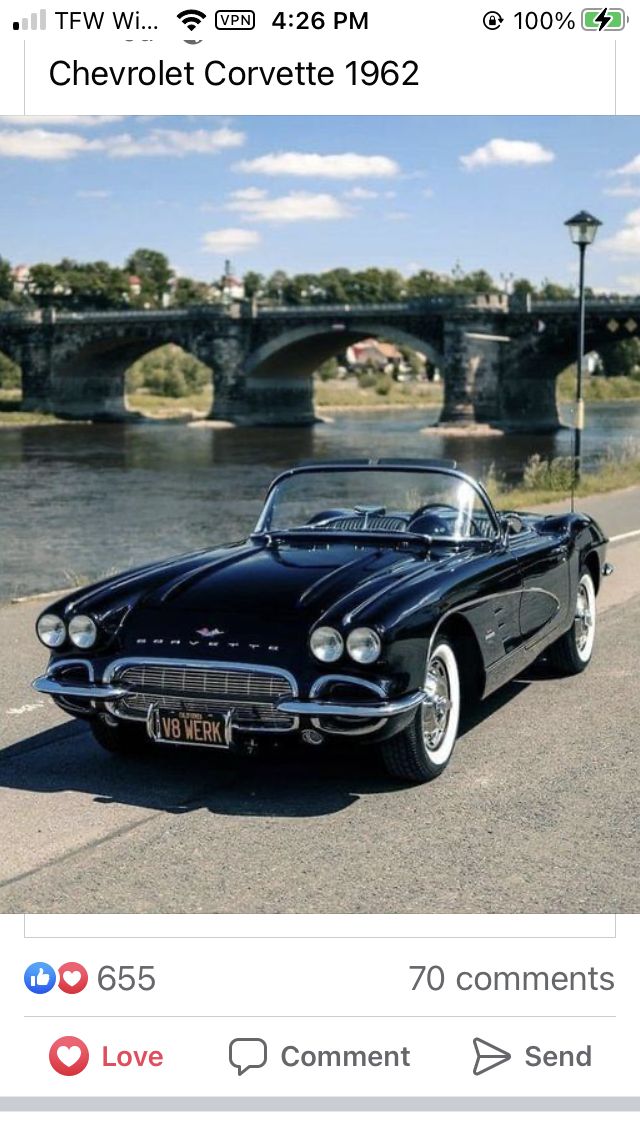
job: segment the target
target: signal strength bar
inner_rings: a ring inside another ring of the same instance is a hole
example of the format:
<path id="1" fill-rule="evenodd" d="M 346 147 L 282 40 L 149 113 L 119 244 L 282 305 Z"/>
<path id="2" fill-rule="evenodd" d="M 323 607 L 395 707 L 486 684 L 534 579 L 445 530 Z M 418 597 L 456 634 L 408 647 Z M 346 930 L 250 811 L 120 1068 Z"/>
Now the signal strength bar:
<path id="1" fill-rule="evenodd" d="M 46 30 L 46 10 L 42 8 L 39 12 L 35 12 L 28 16 L 24 17 L 20 20 L 13 21 L 13 31 Z"/>

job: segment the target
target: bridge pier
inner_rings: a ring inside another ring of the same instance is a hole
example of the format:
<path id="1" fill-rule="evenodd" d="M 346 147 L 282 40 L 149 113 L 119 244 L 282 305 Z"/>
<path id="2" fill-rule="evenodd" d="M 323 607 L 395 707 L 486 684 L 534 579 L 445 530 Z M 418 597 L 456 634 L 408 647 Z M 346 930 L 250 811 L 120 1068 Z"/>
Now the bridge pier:
<path id="1" fill-rule="evenodd" d="M 244 426 L 281 425 L 306 426 L 316 421 L 313 403 L 313 381 L 311 376 L 281 377 L 276 375 L 246 374 L 243 365 L 246 354 L 246 347 L 238 336 L 214 339 L 207 354 L 206 362 L 212 367 L 215 395 L 211 418 Z"/>
<path id="2" fill-rule="evenodd" d="M 22 370 L 22 404 L 25 410 L 52 413 L 54 400 L 53 385 L 52 347 L 50 337 L 42 333 L 19 345 L 15 358 Z"/>
<path id="3" fill-rule="evenodd" d="M 499 404 L 499 387 L 501 363 L 500 343 L 493 333 L 493 325 L 471 326 L 467 322 L 446 322 L 444 330 L 444 367 L 445 397 L 439 425 L 469 426 L 481 423 L 497 425 L 500 417 Z"/>

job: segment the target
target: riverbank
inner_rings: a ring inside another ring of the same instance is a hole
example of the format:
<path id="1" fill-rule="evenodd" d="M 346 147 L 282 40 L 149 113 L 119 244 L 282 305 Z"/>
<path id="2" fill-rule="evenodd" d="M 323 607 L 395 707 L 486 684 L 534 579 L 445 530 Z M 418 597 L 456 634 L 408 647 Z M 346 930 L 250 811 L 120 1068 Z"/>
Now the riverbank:
<path id="1" fill-rule="evenodd" d="M 316 381 L 314 392 L 314 403 L 320 419 L 342 412 L 380 412 L 425 409 L 436 419 L 443 402 L 443 387 L 441 383 L 383 383 L 379 387 L 362 387 L 354 380 Z M 127 408 L 133 414 L 155 421 L 183 423 L 206 416 L 210 413 L 213 399 L 211 388 L 207 388 L 176 398 L 159 395 L 139 388 L 128 393 L 126 398 Z M 0 390 L 0 426 L 45 426 L 68 424 L 69 420 L 49 413 L 22 410 L 20 390 Z M 608 379 L 592 378 L 585 380 L 584 397 L 587 403 L 640 401 L 640 380 L 622 376 Z M 558 401 L 560 406 L 572 406 L 574 384 L 563 374 L 558 385 Z"/>

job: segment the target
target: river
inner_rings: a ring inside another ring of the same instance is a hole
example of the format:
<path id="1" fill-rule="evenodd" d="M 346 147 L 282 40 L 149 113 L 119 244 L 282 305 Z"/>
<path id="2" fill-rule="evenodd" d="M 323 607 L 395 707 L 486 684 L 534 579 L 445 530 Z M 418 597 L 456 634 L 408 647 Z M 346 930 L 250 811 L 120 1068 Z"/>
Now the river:
<path id="1" fill-rule="evenodd" d="M 570 453 L 571 435 L 567 429 L 547 438 L 521 435 L 455 437 L 419 431 L 438 415 L 437 410 L 339 414 L 334 423 L 322 423 L 308 429 L 276 428 L 217 430 L 156 422 L 9 428 L 0 429 L 0 600 L 82 582 L 149 560 L 241 537 L 251 529 L 268 482 L 280 470 L 305 459 L 331 459 L 378 456 L 455 458 L 468 472 L 482 477 L 493 463 L 497 472 L 515 483 L 527 458 L 535 452 L 546 458 Z M 609 451 L 620 452 L 629 441 L 640 438 L 640 402 L 589 404 L 583 450 L 587 466 Z"/>

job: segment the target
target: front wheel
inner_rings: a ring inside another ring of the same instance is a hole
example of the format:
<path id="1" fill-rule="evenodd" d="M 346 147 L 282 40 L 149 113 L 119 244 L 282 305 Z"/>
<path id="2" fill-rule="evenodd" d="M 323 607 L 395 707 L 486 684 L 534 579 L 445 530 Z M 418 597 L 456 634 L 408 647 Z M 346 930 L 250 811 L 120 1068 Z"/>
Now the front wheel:
<path id="1" fill-rule="evenodd" d="M 594 648 L 596 625 L 596 600 L 594 583 L 590 571 L 584 571 L 578 583 L 574 619 L 568 631 L 552 645 L 547 654 L 548 661 L 556 672 L 563 675 L 574 675 L 582 672 L 590 661 Z"/>
<path id="2" fill-rule="evenodd" d="M 460 717 L 460 673 L 454 649 L 448 640 L 439 637 L 435 643 L 428 662 L 425 684 L 426 698 L 412 721 L 404 730 L 381 745 L 382 758 L 387 771 L 395 778 L 415 784 L 428 782 L 441 774 L 450 761 L 457 737 Z"/>

